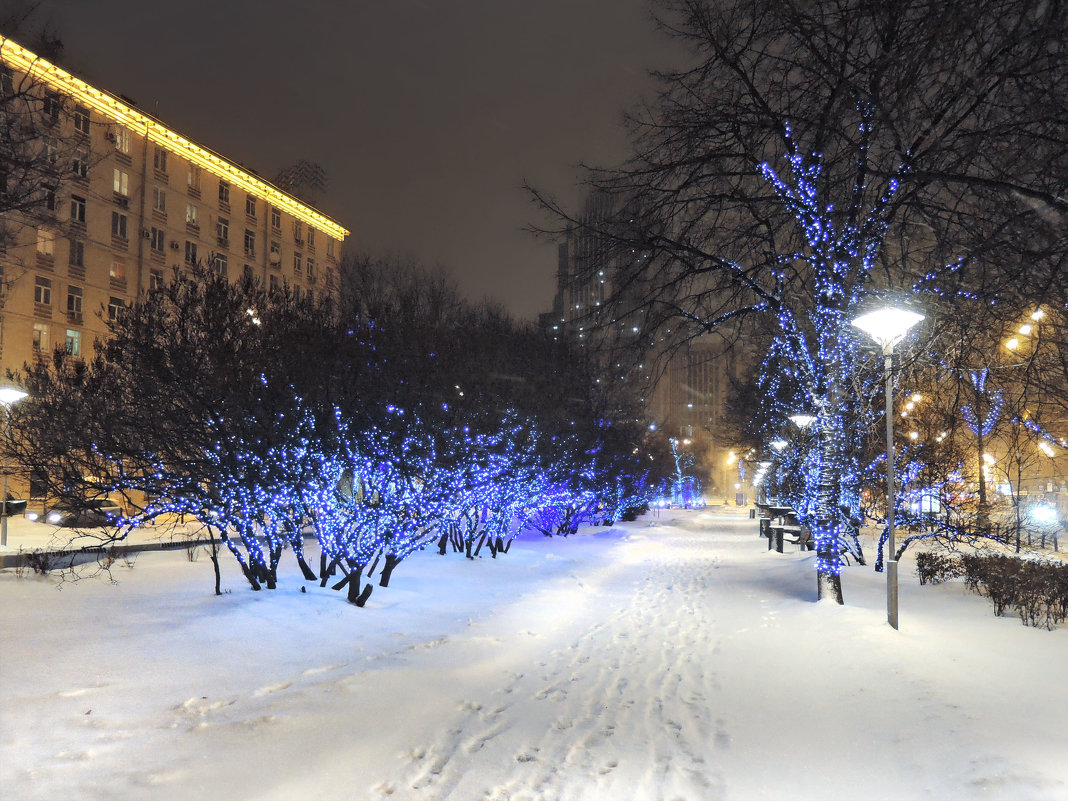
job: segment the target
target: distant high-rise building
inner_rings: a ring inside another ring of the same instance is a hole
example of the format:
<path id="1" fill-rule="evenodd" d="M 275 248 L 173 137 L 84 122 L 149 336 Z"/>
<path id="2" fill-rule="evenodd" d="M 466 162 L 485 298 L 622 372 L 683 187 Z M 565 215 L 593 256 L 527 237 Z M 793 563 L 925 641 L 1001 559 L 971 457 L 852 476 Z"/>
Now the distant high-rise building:
<path id="1" fill-rule="evenodd" d="M 622 260 L 645 258 L 644 254 L 616 248 L 605 228 L 615 208 L 611 196 L 595 192 L 586 199 L 583 210 L 558 247 L 557 286 L 552 311 L 540 315 L 543 328 L 604 350 L 606 371 L 619 378 L 621 372 L 641 386 L 646 414 L 651 424 L 695 455 L 705 488 L 733 494 L 731 475 L 738 472 L 725 470 L 732 444 L 724 432 L 729 379 L 735 359 L 717 337 L 703 336 L 681 341 L 671 335 L 670 324 L 663 326 L 652 338 L 645 328 L 647 309 L 643 309 L 641 287 L 620 284 L 629 275 Z"/>
<path id="2" fill-rule="evenodd" d="M 342 242 L 349 232 L 327 216 L 232 161 L 184 137 L 124 99 L 90 85 L 7 38 L 0 40 L 0 124 L 34 132 L 26 141 L 8 145 L 33 158 L 44 158 L 49 182 L 38 187 L 34 203 L 0 205 L 0 266 L 3 272 L 0 299 L 0 370 L 16 369 L 59 346 L 76 355 L 90 355 L 94 338 L 106 336 L 105 321 L 134 299 L 196 263 L 205 264 L 233 280 L 248 274 L 269 289 L 288 285 L 294 292 L 312 297 L 337 291 Z M 7 186 L 15 167 L 5 168 L 0 174 Z"/>

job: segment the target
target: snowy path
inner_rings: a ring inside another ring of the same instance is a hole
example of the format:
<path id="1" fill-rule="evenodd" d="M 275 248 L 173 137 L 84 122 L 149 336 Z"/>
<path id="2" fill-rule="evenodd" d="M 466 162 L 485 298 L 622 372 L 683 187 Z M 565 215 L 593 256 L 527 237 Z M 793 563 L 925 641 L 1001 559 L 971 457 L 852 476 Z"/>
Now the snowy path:
<path id="1" fill-rule="evenodd" d="M 893 633 L 884 623 L 882 577 L 860 568 L 846 572 L 846 607 L 813 603 L 812 555 L 767 553 L 747 517 L 711 513 L 671 513 L 608 530 L 596 529 L 566 540 L 520 540 L 500 562 L 420 555 L 398 569 L 392 588 L 376 591 L 367 610 L 354 610 L 336 593 L 308 587 L 291 575 L 275 595 L 251 594 L 231 572 L 232 595 L 210 597 L 210 567 L 159 554 L 117 574 L 120 583 L 80 582 L 57 591 L 49 581 L 0 575 L 0 685 L 0 783 L 5 798 L 309 801 L 746 801 L 753 799 L 1068 799 L 1068 630 L 1037 631 L 991 615 L 986 602 L 954 586 L 920 587 L 902 570 L 902 631 Z"/>
<path id="2" fill-rule="evenodd" d="M 598 588 L 596 594 L 583 594 L 568 605 L 573 619 L 520 632 L 535 643 L 512 642 L 503 650 L 509 654 L 501 687 L 477 687 L 428 748 L 417 748 L 403 780 L 383 786 L 419 798 L 494 799 L 615 798 L 715 799 L 724 797 L 722 777 L 709 750 L 729 748 L 730 738 L 708 702 L 720 687 L 707 659 L 716 651 L 716 626 L 707 604 L 716 556 L 706 538 L 680 537 L 665 547 L 652 547 L 643 557 L 604 567 L 595 576 L 576 576 L 580 592 L 588 581 Z"/>

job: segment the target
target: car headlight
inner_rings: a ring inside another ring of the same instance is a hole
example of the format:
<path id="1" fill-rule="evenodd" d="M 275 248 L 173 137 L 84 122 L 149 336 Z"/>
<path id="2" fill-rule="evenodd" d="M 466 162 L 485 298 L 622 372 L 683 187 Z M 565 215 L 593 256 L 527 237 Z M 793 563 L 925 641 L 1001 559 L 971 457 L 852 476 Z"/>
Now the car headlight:
<path id="1" fill-rule="evenodd" d="M 27 519 L 34 522 L 39 519 L 39 515 L 35 512 L 30 512 L 26 514 Z"/>
<path id="2" fill-rule="evenodd" d="M 55 512 L 51 512 L 47 517 L 47 521 L 53 524 L 57 524 L 63 519 L 61 514 Z"/>

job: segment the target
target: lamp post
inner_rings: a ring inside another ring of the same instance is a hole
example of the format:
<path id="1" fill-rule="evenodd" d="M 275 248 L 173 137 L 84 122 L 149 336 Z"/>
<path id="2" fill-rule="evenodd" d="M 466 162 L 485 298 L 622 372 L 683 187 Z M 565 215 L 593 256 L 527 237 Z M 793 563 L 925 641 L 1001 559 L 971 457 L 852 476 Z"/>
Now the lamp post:
<path id="1" fill-rule="evenodd" d="M 26 397 L 27 393 L 20 389 L 13 387 L 0 387 L 0 404 L 4 405 L 5 427 L 5 440 L 2 455 L 3 487 L 3 507 L 0 513 L 0 547 L 6 547 L 7 540 L 9 508 L 8 499 L 8 478 L 6 442 L 9 437 L 10 429 L 10 405 Z"/>
<path id="2" fill-rule="evenodd" d="M 852 321 L 853 325 L 863 331 L 881 347 L 884 355 L 886 428 L 888 557 L 885 561 L 887 577 L 887 621 L 894 629 L 898 629 L 898 580 L 894 526 L 894 462 L 892 377 L 893 351 L 895 345 L 905 337 L 910 328 L 924 319 L 924 315 L 894 307 L 887 307 L 863 315 Z"/>

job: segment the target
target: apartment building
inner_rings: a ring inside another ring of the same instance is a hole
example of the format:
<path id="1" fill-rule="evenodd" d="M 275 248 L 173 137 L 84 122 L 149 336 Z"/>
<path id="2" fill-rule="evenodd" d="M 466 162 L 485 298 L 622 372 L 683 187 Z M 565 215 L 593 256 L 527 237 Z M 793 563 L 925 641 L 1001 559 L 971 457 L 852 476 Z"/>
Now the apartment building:
<path id="1" fill-rule="evenodd" d="M 35 154 L 51 162 L 56 182 L 38 187 L 39 197 L 31 213 L 24 208 L 2 207 L 0 326 L 0 370 L 16 369 L 59 346 L 76 355 L 91 354 L 93 340 L 106 334 L 105 322 L 136 298 L 198 262 L 234 280 L 248 274 L 271 290 L 287 286 L 296 293 L 313 297 L 337 291 L 342 243 L 349 232 L 329 217 L 234 162 L 186 138 L 123 98 L 92 86 L 8 39 L 0 39 L 0 89 L 5 97 L 22 93 L 32 102 L 22 104 L 41 133 Z"/>

